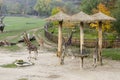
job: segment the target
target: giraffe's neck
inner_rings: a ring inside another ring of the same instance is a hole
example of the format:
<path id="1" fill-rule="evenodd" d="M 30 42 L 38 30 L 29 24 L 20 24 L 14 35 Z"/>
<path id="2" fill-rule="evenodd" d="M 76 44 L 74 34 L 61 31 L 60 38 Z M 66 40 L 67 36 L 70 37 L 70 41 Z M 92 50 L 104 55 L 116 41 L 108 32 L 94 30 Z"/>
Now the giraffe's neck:
<path id="1" fill-rule="evenodd" d="M 71 32 L 70 36 L 67 42 L 66 43 L 67 45 L 71 45 L 72 38 L 73 34 L 73 32 Z"/>

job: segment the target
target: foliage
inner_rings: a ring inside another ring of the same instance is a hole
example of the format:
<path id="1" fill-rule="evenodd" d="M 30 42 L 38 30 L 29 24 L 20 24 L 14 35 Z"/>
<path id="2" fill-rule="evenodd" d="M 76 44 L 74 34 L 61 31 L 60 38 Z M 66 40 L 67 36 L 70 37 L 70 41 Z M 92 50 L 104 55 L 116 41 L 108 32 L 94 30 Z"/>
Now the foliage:
<path id="1" fill-rule="evenodd" d="M 52 9 L 56 7 L 58 7 L 63 8 L 61 7 L 65 6 L 65 3 L 61 1 L 56 0 L 52 0 L 50 4 Z"/>
<path id="2" fill-rule="evenodd" d="M 0 0 L 0 14 L 1 16 L 2 12 L 1 9 L 2 11 L 3 0 Z"/>
<path id="3" fill-rule="evenodd" d="M 59 7 L 55 7 L 54 9 L 53 7 L 51 14 L 54 15 L 61 11 L 61 8 Z"/>
<path id="4" fill-rule="evenodd" d="M 13 14 L 17 15 L 15 14 L 25 15 L 27 14 L 34 15 L 47 16 L 51 15 L 51 12 L 53 8 L 59 7 L 65 9 L 66 11 L 67 12 L 71 14 L 76 13 L 78 9 L 77 7 L 78 6 L 74 4 L 74 1 L 67 1 L 63 2 L 62 0 L 0 0 L 0 1 L 4 1 L 2 3 L 4 4 L 0 5 L 0 8 L 3 14 L 11 14 L 9 15 Z"/>
<path id="5" fill-rule="evenodd" d="M 85 12 L 90 14 L 91 12 L 92 14 L 92 9 L 96 8 L 97 6 L 101 1 L 102 0 L 82 0 L 80 7 L 81 10 Z"/>
<path id="6" fill-rule="evenodd" d="M 67 2 L 67 4 L 66 2 L 64 8 L 66 13 L 70 14 L 74 14 L 80 11 L 77 5 L 75 5 L 71 2 Z"/>
<path id="7" fill-rule="evenodd" d="M 63 23 L 63 27 L 72 28 L 74 28 L 76 24 L 75 23 L 65 22 Z"/>
<path id="8" fill-rule="evenodd" d="M 65 3 L 65 2 L 62 1 L 62 0 L 51 0 L 49 1 L 49 4 L 47 4 L 46 0 L 38 0 L 34 8 L 37 12 L 41 13 L 40 15 L 42 15 L 42 13 L 44 13 L 44 15 L 46 15 L 46 13 L 49 13 L 47 14 L 47 17 L 48 15 L 53 15 L 53 14 L 49 14 L 55 11 L 54 10 L 56 10 L 57 8 L 59 8 L 70 14 L 72 14 L 78 12 L 79 11 L 77 6 L 73 4 L 72 2 L 69 1 Z M 47 9 L 46 5 L 49 5 Z M 46 8 L 45 7 L 46 7 Z M 45 8 L 45 9 L 44 8 Z M 44 11 L 45 10 L 45 11 Z"/>
<path id="9" fill-rule="evenodd" d="M 110 9 L 114 8 L 114 7 L 116 0 L 82 0 L 81 2 L 80 9 L 87 13 L 90 13 L 88 14 L 92 13 L 92 10 L 97 8 L 98 4 L 102 3 L 103 4 L 108 8 Z"/>
<path id="10" fill-rule="evenodd" d="M 36 0 L 3 0 L 2 11 L 3 14 L 33 14 L 34 13 L 33 8 L 34 4 L 35 6 Z"/>
<path id="11" fill-rule="evenodd" d="M 34 8 L 39 14 L 40 15 L 45 15 L 45 14 L 49 15 L 50 13 L 50 4 L 51 0 L 37 0 L 37 2 Z"/>
<path id="12" fill-rule="evenodd" d="M 116 19 L 116 20 L 113 24 L 113 29 L 116 30 L 119 35 L 118 36 L 120 35 L 120 0 L 117 0 L 113 9 L 111 10 L 113 15 Z"/>
<path id="13" fill-rule="evenodd" d="M 54 15 L 61 11 L 62 9 L 59 7 L 55 7 L 54 9 L 53 7 L 51 14 Z M 53 23 L 53 26 L 55 26 L 59 24 L 58 21 L 51 22 Z"/>
<path id="14" fill-rule="evenodd" d="M 99 12 L 100 11 L 105 14 L 109 16 L 110 16 L 110 12 L 106 6 L 104 4 L 100 3 L 97 7 L 97 9 L 94 8 L 93 11 L 93 13 Z M 105 21 L 102 25 L 102 30 L 104 31 L 108 31 L 112 28 L 111 27 L 110 21 Z M 99 25 L 98 23 L 97 20 L 96 22 L 91 24 L 91 27 L 95 27 L 97 30 Z"/>

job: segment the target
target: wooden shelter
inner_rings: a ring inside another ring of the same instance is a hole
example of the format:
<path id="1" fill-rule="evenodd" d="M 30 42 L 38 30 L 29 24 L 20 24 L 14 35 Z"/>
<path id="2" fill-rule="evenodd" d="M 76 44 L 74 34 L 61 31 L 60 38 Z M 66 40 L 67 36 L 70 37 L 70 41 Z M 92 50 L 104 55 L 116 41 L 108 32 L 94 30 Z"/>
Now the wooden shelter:
<path id="1" fill-rule="evenodd" d="M 95 19 L 94 20 L 99 22 L 98 33 L 98 51 L 99 59 L 98 60 L 100 61 L 100 65 L 102 65 L 102 54 L 101 56 L 102 52 L 102 23 L 105 21 L 115 21 L 116 19 L 106 15 L 101 12 L 97 13 L 91 16 Z"/>
<path id="2" fill-rule="evenodd" d="M 81 12 L 78 13 L 72 16 L 71 21 L 78 22 L 80 22 L 80 50 L 82 55 L 82 48 L 84 44 L 84 36 L 83 29 L 84 23 L 85 23 L 93 21 L 92 17 L 91 17 L 85 13 L 81 11 Z"/>
<path id="3" fill-rule="evenodd" d="M 84 23 L 90 22 L 93 21 L 93 18 L 85 13 L 81 11 L 81 12 L 78 13 L 72 16 L 70 21 L 77 22 L 81 23 L 80 24 L 80 53 L 83 54 L 82 49 L 83 51 L 84 41 L 84 34 L 83 29 Z M 82 54 L 81 56 L 81 61 L 82 61 L 81 65 L 82 63 L 81 67 L 83 67 L 83 60 L 84 56 Z"/>
<path id="4" fill-rule="evenodd" d="M 60 12 L 52 16 L 51 16 L 45 20 L 52 21 L 58 21 L 59 23 L 58 36 L 58 49 L 57 56 L 60 57 L 62 53 L 62 27 L 63 21 L 69 20 L 70 18 L 70 16 L 66 14 L 61 11 Z"/>

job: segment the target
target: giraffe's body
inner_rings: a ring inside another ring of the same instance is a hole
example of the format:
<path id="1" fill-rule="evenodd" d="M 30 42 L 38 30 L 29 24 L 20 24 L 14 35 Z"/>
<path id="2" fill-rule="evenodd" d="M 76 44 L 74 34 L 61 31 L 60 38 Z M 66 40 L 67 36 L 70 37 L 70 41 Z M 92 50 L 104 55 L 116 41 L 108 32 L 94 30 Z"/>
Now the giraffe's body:
<path id="1" fill-rule="evenodd" d="M 96 41 L 95 49 L 93 53 L 93 66 L 96 67 L 98 59 L 98 38 Z"/>
<path id="2" fill-rule="evenodd" d="M 70 46 L 72 42 L 72 38 L 73 34 L 75 31 L 72 31 L 69 38 L 68 37 L 67 43 L 63 37 L 63 45 L 62 43 L 63 46 L 62 53 L 60 61 L 60 64 L 64 64 L 64 58 L 66 54 L 66 50 L 68 47 L 69 46 Z"/>
<path id="3" fill-rule="evenodd" d="M 5 26 L 3 22 L 3 20 L 5 16 L 2 16 L 0 19 L 0 32 L 3 32 Z"/>
<path id="4" fill-rule="evenodd" d="M 25 44 L 26 44 L 27 48 L 29 51 L 29 58 L 28 56 L 29 60 L 33 57 L 31 57 L 31 52 L 34 51 L 34 57 L 32 58 L 37 59 L 38 53 L 37 47 L 31 43 L 29 39 L 28 38 L 27 33 L 24 33 L 24 36 L 23 36 Z"/>

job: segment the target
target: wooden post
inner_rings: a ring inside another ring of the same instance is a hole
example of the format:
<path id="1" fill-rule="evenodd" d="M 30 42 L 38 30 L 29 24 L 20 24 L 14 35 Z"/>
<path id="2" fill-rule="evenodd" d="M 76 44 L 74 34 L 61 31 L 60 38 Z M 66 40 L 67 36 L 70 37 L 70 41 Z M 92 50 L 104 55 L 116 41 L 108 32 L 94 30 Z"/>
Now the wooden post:
<path id="1" fill-rule="evenodd" d="M 82 50 L 83 50 L 84 38 L 83 26 L 83 22 L 80 22 L 80 49 L 81 59 L 80 63 L 81 61 L 81 65 L 80 68 L 83 68 L 83 59 L 82 52 L 83 54 Z"/>
<path id="2" fill-rule="evenodd" d="M 80 51 L 82 55 L 82 50 L 84 42 L 84 38 L 83 27 L 83 22 L 80 22 Z"/>
<path id="3" fill-rule="evenodd" d="M 80 68 L 84 69 L 83 68 L 83 61 L 84 57 L 83 56 L 79 57 L 81 58 L 81 63 Z"/>
<path id="4" fill-rule="evenodd" d="M 100 65 L 102 65 L 102 54 L 101 56 L 102 52 L 102 22 L 100 20 L 98 30 L 98 39 L 99 37 L 98 42 L 98 52 Z"/>
<path id="5" fill-rule="evenodd" d="M 63 21 L 59 21 L 59 25 L 58 34 L 58 49 L 57 56 L 60 57 L 62 53 L 62 25 Z"/>

